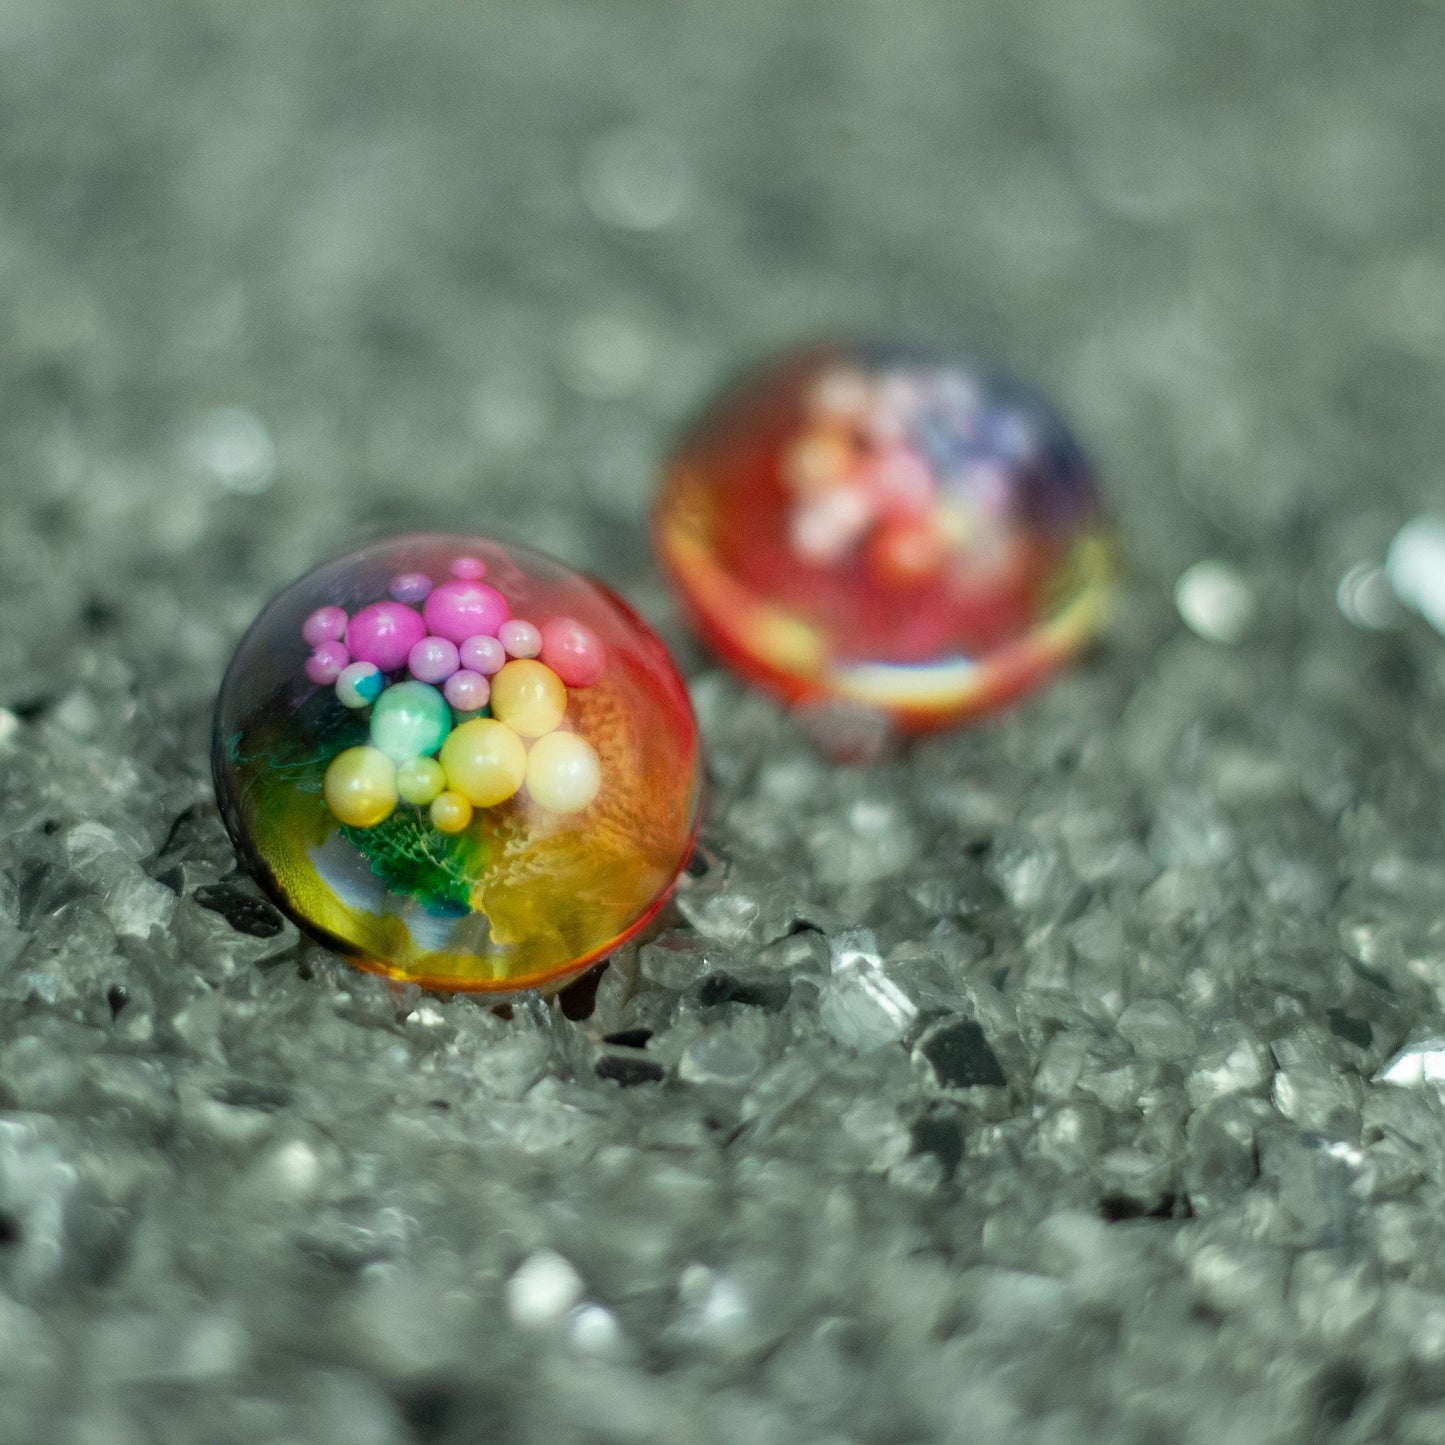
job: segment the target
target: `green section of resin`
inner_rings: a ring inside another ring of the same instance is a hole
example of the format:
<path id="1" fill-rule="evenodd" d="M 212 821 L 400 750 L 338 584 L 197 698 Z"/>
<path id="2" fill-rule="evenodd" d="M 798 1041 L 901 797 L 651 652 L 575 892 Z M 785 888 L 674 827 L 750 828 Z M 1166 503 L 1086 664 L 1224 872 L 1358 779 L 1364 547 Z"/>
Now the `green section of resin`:
<path id="1" fill-rule="evenodd" d="M 473 882 L 487 866 L 486 845 L 468 834 L 444 835 L 431 824 L 426 812 L 403 804 L 386 821 L 367 830 L 342 826 L 340 832 L 370 862 L 372 871 L 393 892 L 411 897 L 432 911 L 464 913 L 470 910 Z"/>
<path id="2" fill-rule="evenodd" d="M 231 740 L 227 750 L 257 797 L 259 815 L 272 827 L 318 843 L 334 826 L 369 864 L 373 874 L 390 892 L 412 899 L 432 914 L 460 916 L 471 910 L 472 887 L 486 867 L 490 849 L 470 832 L 447 836 L 433 826 L 426 811 L 404 803 L 382 824 L 365 830 L 336 824 L 321 798 L 326 769 L 338 752 L 369 742 L 366 716 L 339 707 L 331 693 L 323 689 L 296 706 L 280 691 L 250 730 L 243 749 L 240 738 Z"/>

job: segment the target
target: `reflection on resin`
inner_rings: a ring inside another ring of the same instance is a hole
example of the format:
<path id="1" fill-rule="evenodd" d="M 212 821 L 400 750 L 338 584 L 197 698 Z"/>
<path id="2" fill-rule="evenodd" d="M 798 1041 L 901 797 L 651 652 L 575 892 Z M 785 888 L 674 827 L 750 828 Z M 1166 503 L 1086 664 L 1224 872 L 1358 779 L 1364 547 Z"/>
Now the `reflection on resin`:
<path id="1" fill-rule="evenodd" d="M 1097 630 L 1112 585 L 1113 550 L 1088 464 L 1052 408 L 1027 388 L 927 354 L 887 348 L 824 348 L 786 358 L 725 397 L 687 439 L 670 468 L 653 521 L 660 555 L 702 635 L 737 669 L 795 703 L 829 700 L 880 712 L 905 730 L 933 728 L 1000 704 L 1040 681 Z"/>
<path id="2" fill-rule="evenodd" d="M 698 819 L 698 763 L 695 727 L 683 685 L 659 641 L 623 603 L 597 584 L 530 550 L 475 538 L 410 537 L 376 545 L 318 569 L 275 598 L 246 636 L 229 668 L 217 709 L 214 760 L 218 795 L 231 833 L 261 881 L 292 916 L 370 968 L 433 987 L 505 991 L 560 982 L 617 946 L 657 911 L 686 859 Z"/>

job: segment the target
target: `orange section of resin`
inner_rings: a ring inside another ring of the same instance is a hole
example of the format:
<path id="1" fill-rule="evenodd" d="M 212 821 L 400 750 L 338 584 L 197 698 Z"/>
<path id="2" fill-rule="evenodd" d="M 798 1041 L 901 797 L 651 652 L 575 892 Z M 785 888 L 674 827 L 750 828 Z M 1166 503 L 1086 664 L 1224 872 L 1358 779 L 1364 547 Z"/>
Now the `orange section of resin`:
<path id="1" fill-rule="evenodd" d="M 615 595 L 547 556 L 487 539 L 418 535 L 381 543 L 320 567 L 285 590 L 264 609 L 232 658 L 217 706 L 212 756 L 218 797 L 230 834 L 261 884 L 295 921 L 368 969 L 431 988 L 502 993 L 561 984 L 629 938 L 661 908 L 691 850 L 699 813 L 700 775 L 696 727 L 683 683 L 657 636 Z"/>
<path id="2" fill-rule="evenodd" d="M 1114 551 L 1088 464 L 1061 421 L 1037 393 L 964 364 L 904 349 L 829 347 L 787 356 L 726 395 L 700 422 L 670 462 L 653 520 L 658 553 L 697 629 L 730 666 L 792 703 L 836 703 L 879 713 L 902 731 L 928 731 L 998 706 L 1040 683 L 1095 633 L 1105 613 L 1114 575 Z"/>

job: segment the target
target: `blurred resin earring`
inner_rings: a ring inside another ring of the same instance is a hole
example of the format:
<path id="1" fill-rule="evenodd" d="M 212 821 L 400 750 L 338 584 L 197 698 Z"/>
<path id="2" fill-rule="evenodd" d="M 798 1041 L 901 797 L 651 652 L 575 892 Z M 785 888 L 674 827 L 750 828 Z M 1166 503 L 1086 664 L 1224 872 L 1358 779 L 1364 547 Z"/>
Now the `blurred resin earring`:
<path id="1" fill-rule="evenodd" d="M 697 631 L 736 671 L 800 709 L 822 741 L 846 748 L 861 734 L 915 733 L 944 727 L 1000 706 L 1040 684 L 1095 634 L 1106 612 L 1115 572 L 1114 550 L 1089 465 L 1059 416 L 1037 392 L 973 366 L 917 348 L 837 345 L 807 349 L 776 360 L 729 392 L 704 416 L 671 460 L 653 516 L 654 539 L 662 563 Z"/>
<path id="2" fill-rule="evenodd" d="M 370 970 L 430 988 L 501 993 L 558 986 L 620 945 L 660 910 L 689 855 L 699 818 L 700 772 L 696 727 L 684 685 L 662 643 L 630 608 L 605 588 L 540 553 L 477 537 L 411 536 L 375 544 L 315 569 L 273 598 L 247 633 L 228 668 L 216 709 L 213 763 L 218 800 L 233 841 L 264 889 L 298 924 Z"/>

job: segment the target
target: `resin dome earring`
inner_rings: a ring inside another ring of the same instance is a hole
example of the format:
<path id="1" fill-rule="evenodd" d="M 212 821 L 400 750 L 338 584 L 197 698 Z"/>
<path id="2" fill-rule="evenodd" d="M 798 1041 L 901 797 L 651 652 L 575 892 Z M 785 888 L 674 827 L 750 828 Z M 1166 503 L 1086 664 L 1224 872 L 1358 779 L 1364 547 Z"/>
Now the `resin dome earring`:
<path id="1" fill-rule="evenodd" d="M 685 439 L 669 464 L 652 519 L 659 558 L 697 631 L 738 673 L 821 717 L 871 716 L 904 733 L 937 729 L 1004 704 L 1042 682 L 1098 631 L 1112 590 L 1116 556 L 1089 465 L 1061 419 L 1043 398 L 1027 387 L 927 350 L 886 346 L 823 346 L 777 359 L 720 399 Z"/>
<path id="2" fill-rule="evenodd" d="M 261 885 L 291 918 L 365 968 L 430 988 L 500 992 L 560 985 L 630 937 L 662 907 L 689 855 L 698 823 L 701 777 L 696 727 L 684 685 L 662 643 L 626 604 L 600 585 L 531 549 L 475 537 L 409 536 L 369 546 L 311 571 L 272 599 L 243 638 L 226 673 L 215 715 L 213 763 L 217 795 L 228 831 Z"/>

